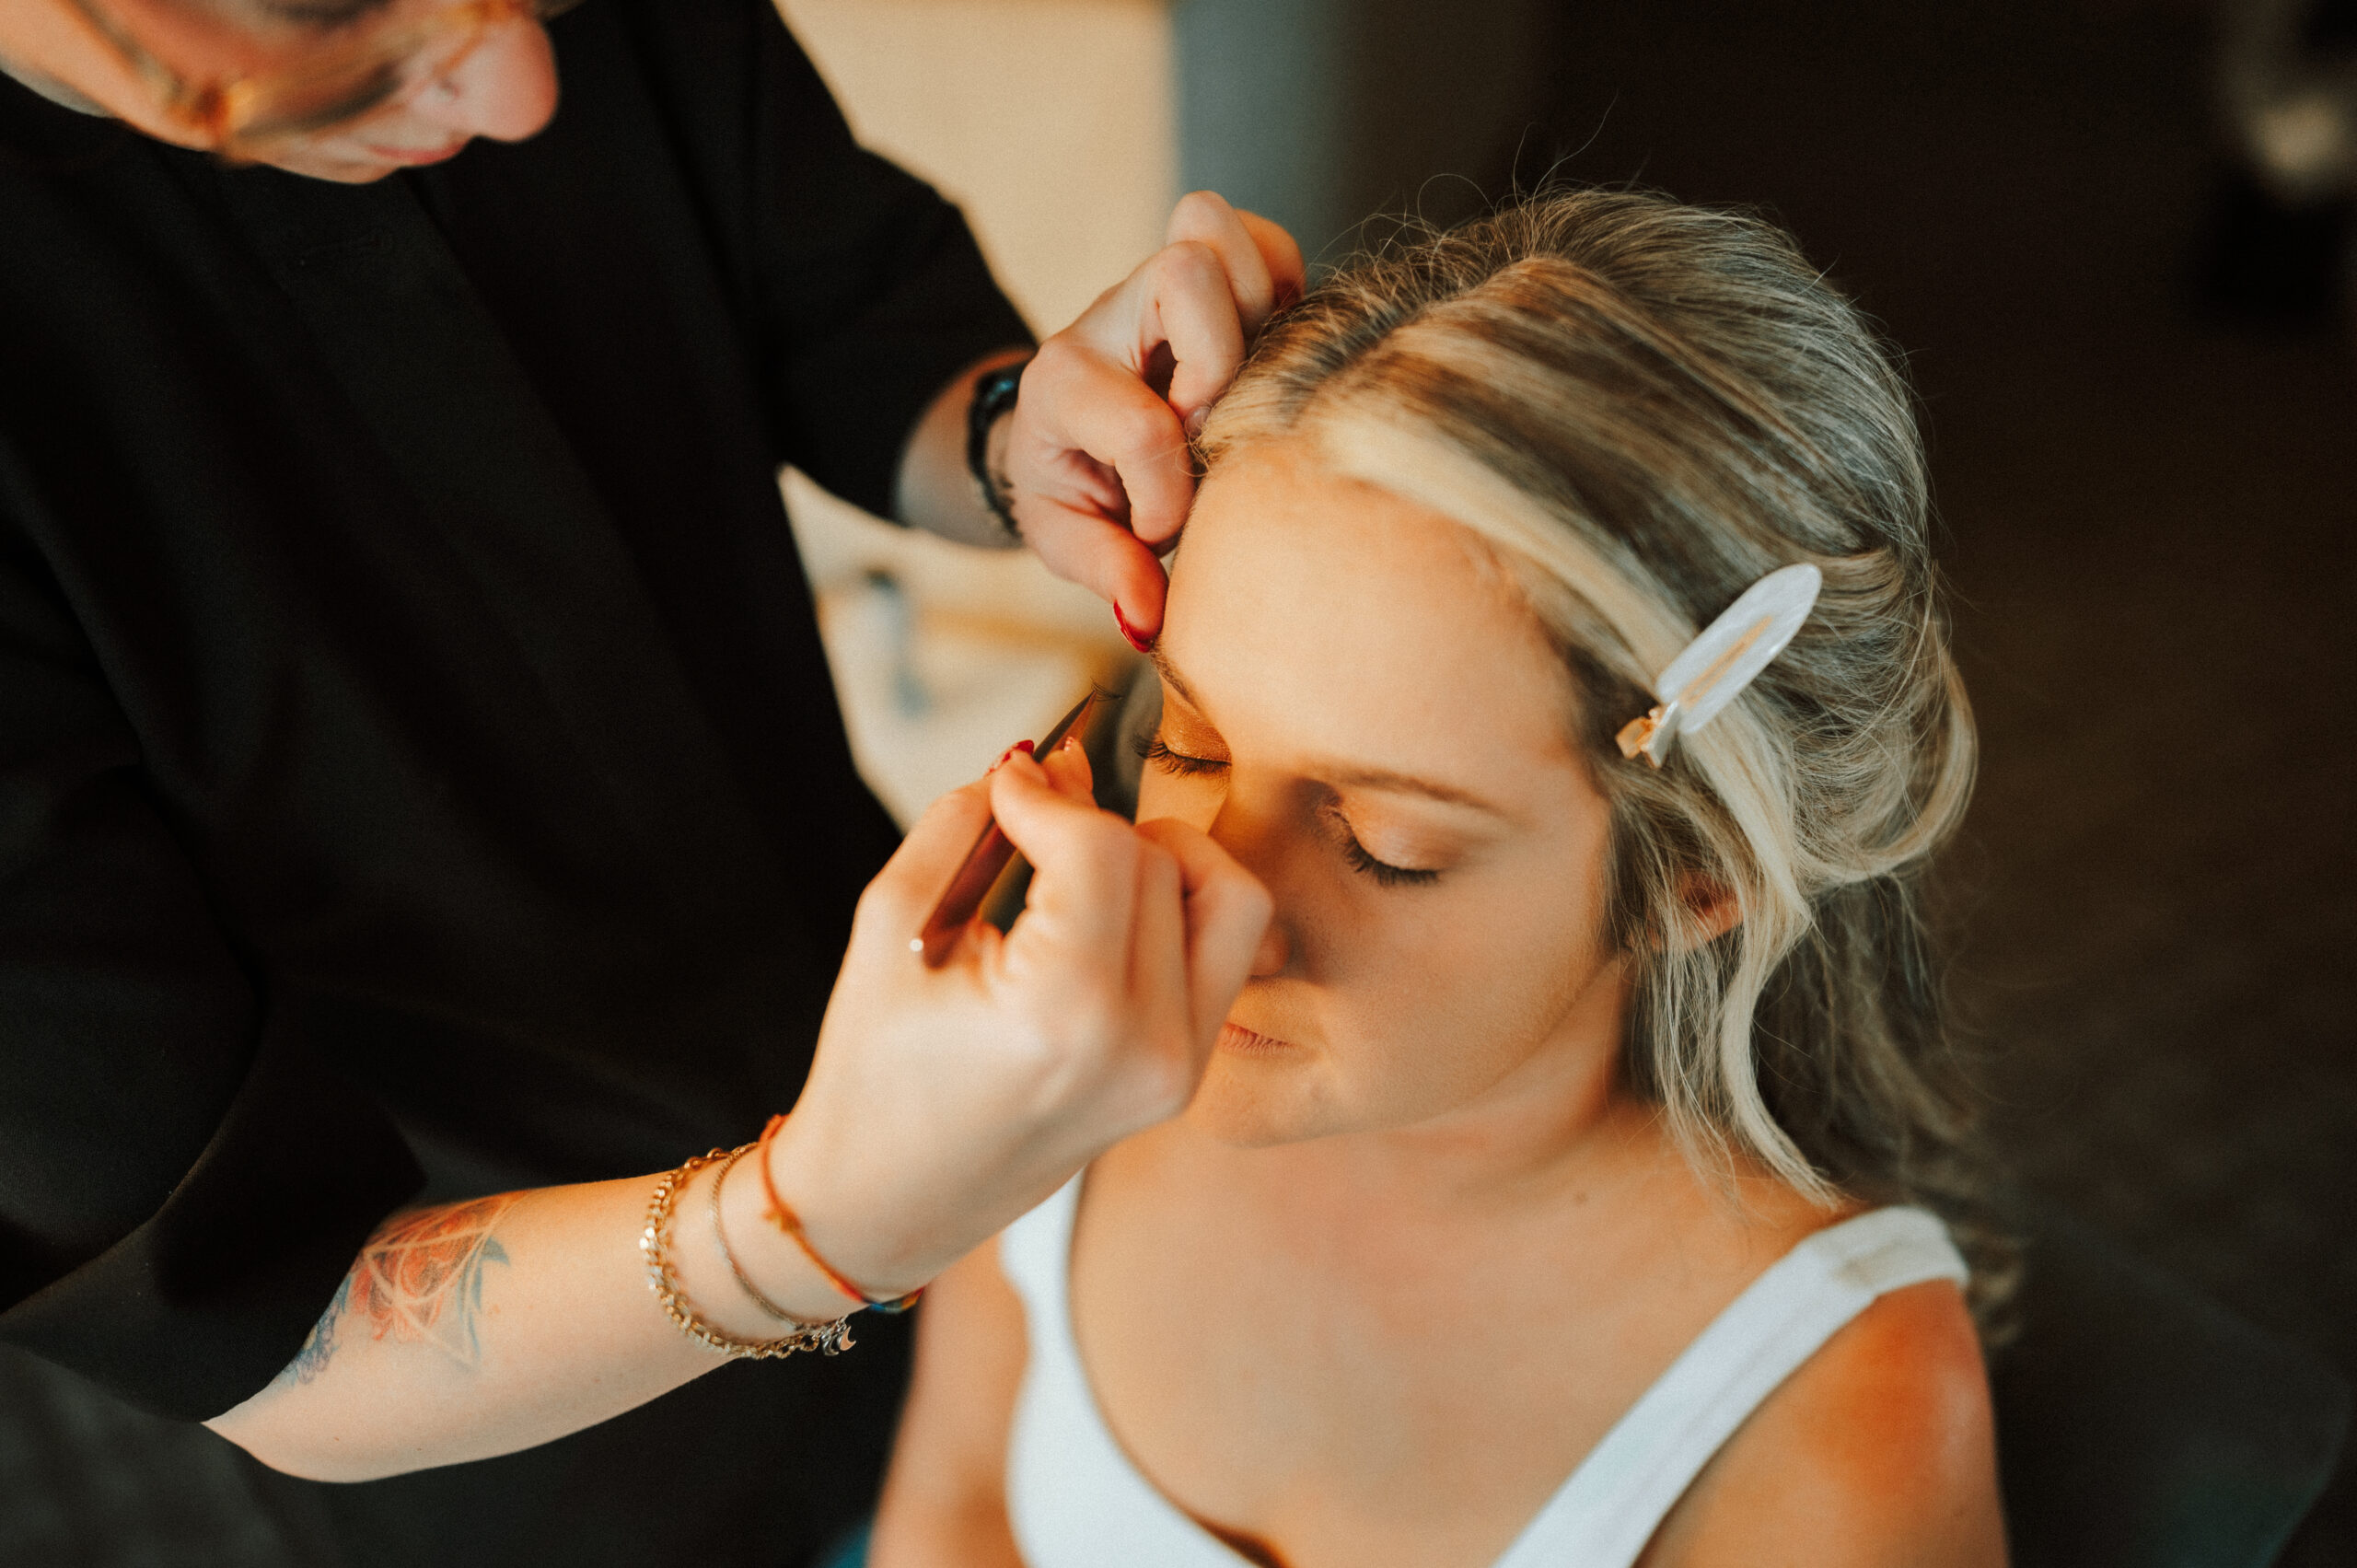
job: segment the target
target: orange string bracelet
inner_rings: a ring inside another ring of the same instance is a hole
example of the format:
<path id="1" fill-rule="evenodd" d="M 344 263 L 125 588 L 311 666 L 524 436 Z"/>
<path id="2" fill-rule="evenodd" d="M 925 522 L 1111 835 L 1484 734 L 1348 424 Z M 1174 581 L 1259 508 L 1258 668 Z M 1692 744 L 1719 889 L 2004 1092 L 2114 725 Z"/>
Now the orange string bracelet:
<path id="1" fill-rule="evenodd" d="M 839 1293 L 869 1307 L 887 1314 L 904 1312 L 915 1305 L 923 1294 L 923 1286 L 899 1297 L 881 1299 L 869 1296 L 853 1283 L 825 1260 L 808 1239 L 797 1214 L 783 1199 L 775 1186 L 769 1161 L 770 1144 L 787 1121 L 785 1114 L 772 1115 L 757 1143 L 756 1160 L 769 1206 L 768 1217 L 796 1244 L 807 1260 Z"/>

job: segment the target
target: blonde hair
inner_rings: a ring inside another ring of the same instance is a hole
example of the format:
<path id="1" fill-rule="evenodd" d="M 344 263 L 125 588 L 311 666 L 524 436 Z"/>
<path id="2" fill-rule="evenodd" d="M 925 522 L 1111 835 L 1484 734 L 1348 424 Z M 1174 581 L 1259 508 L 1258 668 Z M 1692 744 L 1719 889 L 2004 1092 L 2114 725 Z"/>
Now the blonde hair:
<path id="1" fill-rule="evenodd" d="M 1976 754 L 1969 706 L 1950 654 L 1929 530 L 1924 459 L 1904 378 L 1867 325 L 1779 230 L 1755 218 L 1627 191 L 1545 192 L 1449 232 L 1417 236 L 1344 265 L 1267 331 L 1200 439 L 1207 466 L 1271 439 L 1309 440 L 1328 465 L 1456 518 L 1507 572 L 1567 664 L 1581 741 L 1613 809 L 1611 923 L 1635 980 L 1625 1071 L 1700 1163 L 1747 1156 L 1814 1200 L 1931 1201 L 1964 1220 L 1979 1186 L 1919 908 L 1921 871 L 1966 806 Z M 1786 651 L 1706 729 L 1682 738 L 1660 771 L 1621 758 L 1613 733 L 1655 701 L 1649 682 L 1694 634 L 1766 571 L 1806 561 L 1825 575 L 1817 608 Z M 1735 900 L 1740 921 L 1715 936 L 1699 908 L 1719 894 Z"/>

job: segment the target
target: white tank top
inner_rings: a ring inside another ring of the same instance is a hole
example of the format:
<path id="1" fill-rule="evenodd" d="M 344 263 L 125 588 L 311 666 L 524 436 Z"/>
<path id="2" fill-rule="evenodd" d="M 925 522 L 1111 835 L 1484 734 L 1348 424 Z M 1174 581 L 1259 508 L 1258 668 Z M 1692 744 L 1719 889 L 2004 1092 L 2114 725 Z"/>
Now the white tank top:
<path id="1" fill-rule="evenodd" d="M 1918 1208 L 1890 1207 L 1866 1213 L 1806 1237 L 1752 1283 L 1691 1343 L 1613 1427 L 1509 1546 L 1492 1568 L 1629 1568 L 1700 1469 L 1758 1405 L 1842 1326 L 1882 1294 L 1936 1278 L 1963 1282 L 1968 1271 L 1938 1218 Z M 1069 1313 L 1068 1259 L 1082 1177 L 1077 1178 L 1002 1235 L 1001 1266 L 1027 1307 L 1028 1360 L 1011 1433 L 1006 1499 L 1016 1540 L 1028 1568 L 1234 1568 L 1248 1562 L 1173 1504 L 1133 1465 L 1104 1423 L 1079 1356 Z"/>

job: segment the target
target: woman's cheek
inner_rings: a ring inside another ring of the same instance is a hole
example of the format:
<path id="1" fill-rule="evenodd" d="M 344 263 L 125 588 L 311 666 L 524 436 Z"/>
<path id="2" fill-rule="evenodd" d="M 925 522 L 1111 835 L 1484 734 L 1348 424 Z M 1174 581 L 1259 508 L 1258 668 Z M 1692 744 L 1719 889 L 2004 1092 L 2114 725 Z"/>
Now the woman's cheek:
<path id="1" fill-rule="evenodd" d="M 1148 763 L 1140 780 L 1136 818 L 1140 822 L 1156 819 L 1174 819 L 1210 834 L 1220 811 L 1225 788 L 1214 779 L 1174 778 Z"/>
<path id="2" fill-rule="evenodd" d="M 1503 974 L 1479 904 L 1444 897 L 1445 885 L 1364 890 L 1356 900 L 1350 932 L 1339 941 L 1330 981 L 1353 1016 L 1353 1032 L 1370 1044 L 1368 1069 L 1400 1086 L 1416 1086 L 1419 1097 L 1434 1093 L 1462 1074 L 1480 1075 L 1476 1059 L 1488 1054 L 1489 1023 Z"/>

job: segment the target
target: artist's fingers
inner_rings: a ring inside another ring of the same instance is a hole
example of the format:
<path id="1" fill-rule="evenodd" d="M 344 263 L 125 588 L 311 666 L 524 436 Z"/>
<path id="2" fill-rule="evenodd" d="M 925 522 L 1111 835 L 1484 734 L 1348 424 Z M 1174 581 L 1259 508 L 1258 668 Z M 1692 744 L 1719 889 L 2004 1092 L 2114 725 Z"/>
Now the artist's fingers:
<path id="1" fill-rule="evenodd" d="M 1044 564 L 1057 575 L 1086 587 L 1114 607 L 1116 624 L 1133 646 L 1150 648 L 1163 620 L 1167 577 L 1155 552 L 1120 523 L 1061 504 L 1049 496 L 1024 497 L 1017 509 L 1026 539 Z"/>
<path id="2" fill-rule="evenodd" d="M 1174 208 L 1166 229 L 1166 245 L 1192 244 L 1205 248 L 1217 259 L 1225 273 L 1227 290 L 1246 335 L 1255 332 L 1277 307 L 1277 287 L 1269 261 L 1237 211 L 1214 192 L 1198 191 L 1182 197 Z"/>
<path id="3" fill-rule="evenodd" d="M 1129 1035 L 1134 1046 L 1161 1063 L 1166 1071 L 1141 1079 L 1139 1114 L 1150 1121 L 1179 1111 L 1192 1096 L 1207 1052 L 1198 1047 L 1191 1002 L 1188 923 L 1182 874 L 1176 859 L 1151 839 L 1140 834 L 1141 859 L 1132 923 L 1128 990 L 1132 1018 Z"/>
<path id="4" fill-rule="evenodd" d="M 987 778 L 945 795 L 922 815 L 859 900 L 853 927 L 860 937 L 876 935 L 902 948 L 918 931 L 991 819 Z"/>
<path id="5" fill-rule="evenodd" d="M 1253 958 L 1273 912 L 1272 899 L 1264 885 L 1207 834 L 1177 819 L 1162 819 L 1140 823 L 1136 830 L 1169 854 L 1181 877 L 1186 915 L 1190 1024 L 1198 1051 L 1208 1052 L 1250 971 Z"/>
<path id="6" fill-rule="evenodd" d="M 1279 224 L 1247 209 L 1235 210 L 1259 249 L 1272 278 L 1275 309 L 1282 310 L 1299 301 L 1306 290 L 1306 271 L 1305 256 L 1294 237 Z"/>
<path id="7" fill-rule="evenodd" d="M 1125 494 L 1128 525 L 1151 546 L 1177 536 L 1193 489 L 1185 419 L 1201 412 L 1230 382 L 1242 363 L 1246 339 L 1242 318 L 1223 257 L 1212 245 L 1190 240 L 1165 246 L 1089 308 L 1073 327 L 1047 341 L 1026 371 L 1009 448 L 1010 474 L 1020 496 L 1024 484 L 1016 446 L 1027 436 L 1045 444 L 1041 454 L 1053 462 L 1074 451 L 1114 471 Z M 1257 250 L 1230 214 L 1230 248 L 1257 259 Z M 1067 482 L 1048 484 L 1048 494 L 1082 488 Z M 1036 425 L 1025 421 L 1025 409 L 1035 409 Z"/>
<path id="8" fill-rule="evenodd" d="M 1059 970 L 1093 992 L 1097 1003 L 1108 1004 L 1125 983 L 1141 842 L 1129 823 L 1059 792 L 1039 764 L 1020 756 L 992 775 L 990 801 L 1000 827 L 1035 868 L 1023 913 L 1009 935 L 1008 952 L 1039 953 L 1042 966 Z"/>
<path id="9" fill-rule="evenodd" d="M 1241 301 L 1231 271 L 1231 258 L 1213 244 L 1190 240 L 1167 245 L 1139 270 L 1134 285 L 1143 290 L 1135 322 L 1134 364 L 1150 365 L 1166 346 L 1173 366 L 1165 399 L 1187 432 L 1197 428 L 1201 416 L 1240 370 L 1247 345 L 1248 308 Z M 1272 288 L 1258 252 L 1230 211 L 1223 236 L 1236 265 L 1249 267 L 1261 301 L 1270 298 Z M 1184 520 L 1183 508 L 1175 518 L 1142 509 L 1133 492 L 1132 528 L 1151 544 L 1174 536 Z"/>
<path id="10" fill-rule="evenodd" d="M 1297 299 L 1306 286 L 1306 271 L 1299 247 L 1282 226 L 1256 214 L 1235 208 L 1213 192 L 1199 191 L 1181 198 L 1173 210 L 1166 233 L 1166 243 L 1190 242 L 1209 247 L 1221 261 L 1246 337 L 1256 335 L 1272 313 Z"/>
<path id="11" fill-rule="evenodd" d="M 1073 732 L 1066 735 L 1051 753 L 1039 759 L 1052 786 L 1068 799 L 1094 805 L 1093 768 L 1086 755 L 1081 732 L 1084 725 L 1076 724 Z"/>
<path id="12" fill-rule="evenodd" d="M 1019 523 L 1036 549 L 1044 542 L 1043 519 L 1057 510 L 1129 527 L 1151 546 L 1176 532 L 1192 498 L 1194 481 L 1181 419 L 1143 377 L 1143 367 L 1174 326 L 1188 341 L 1169 343 L 1172 354 L 1205 354 L 1222 335 L 1202 321 L 1202 311 L 1181 301 L 1168 319 L 1155 291 L 1188 268 L 1218 270 L 1198 247 L 1191 261 L 1157 256 L 1072 330 L 1048 341 L 1026 371 L 1006 454 Z M 1086 585 L 1101 591 L 1115 586 L 1090 578 Z"/>

